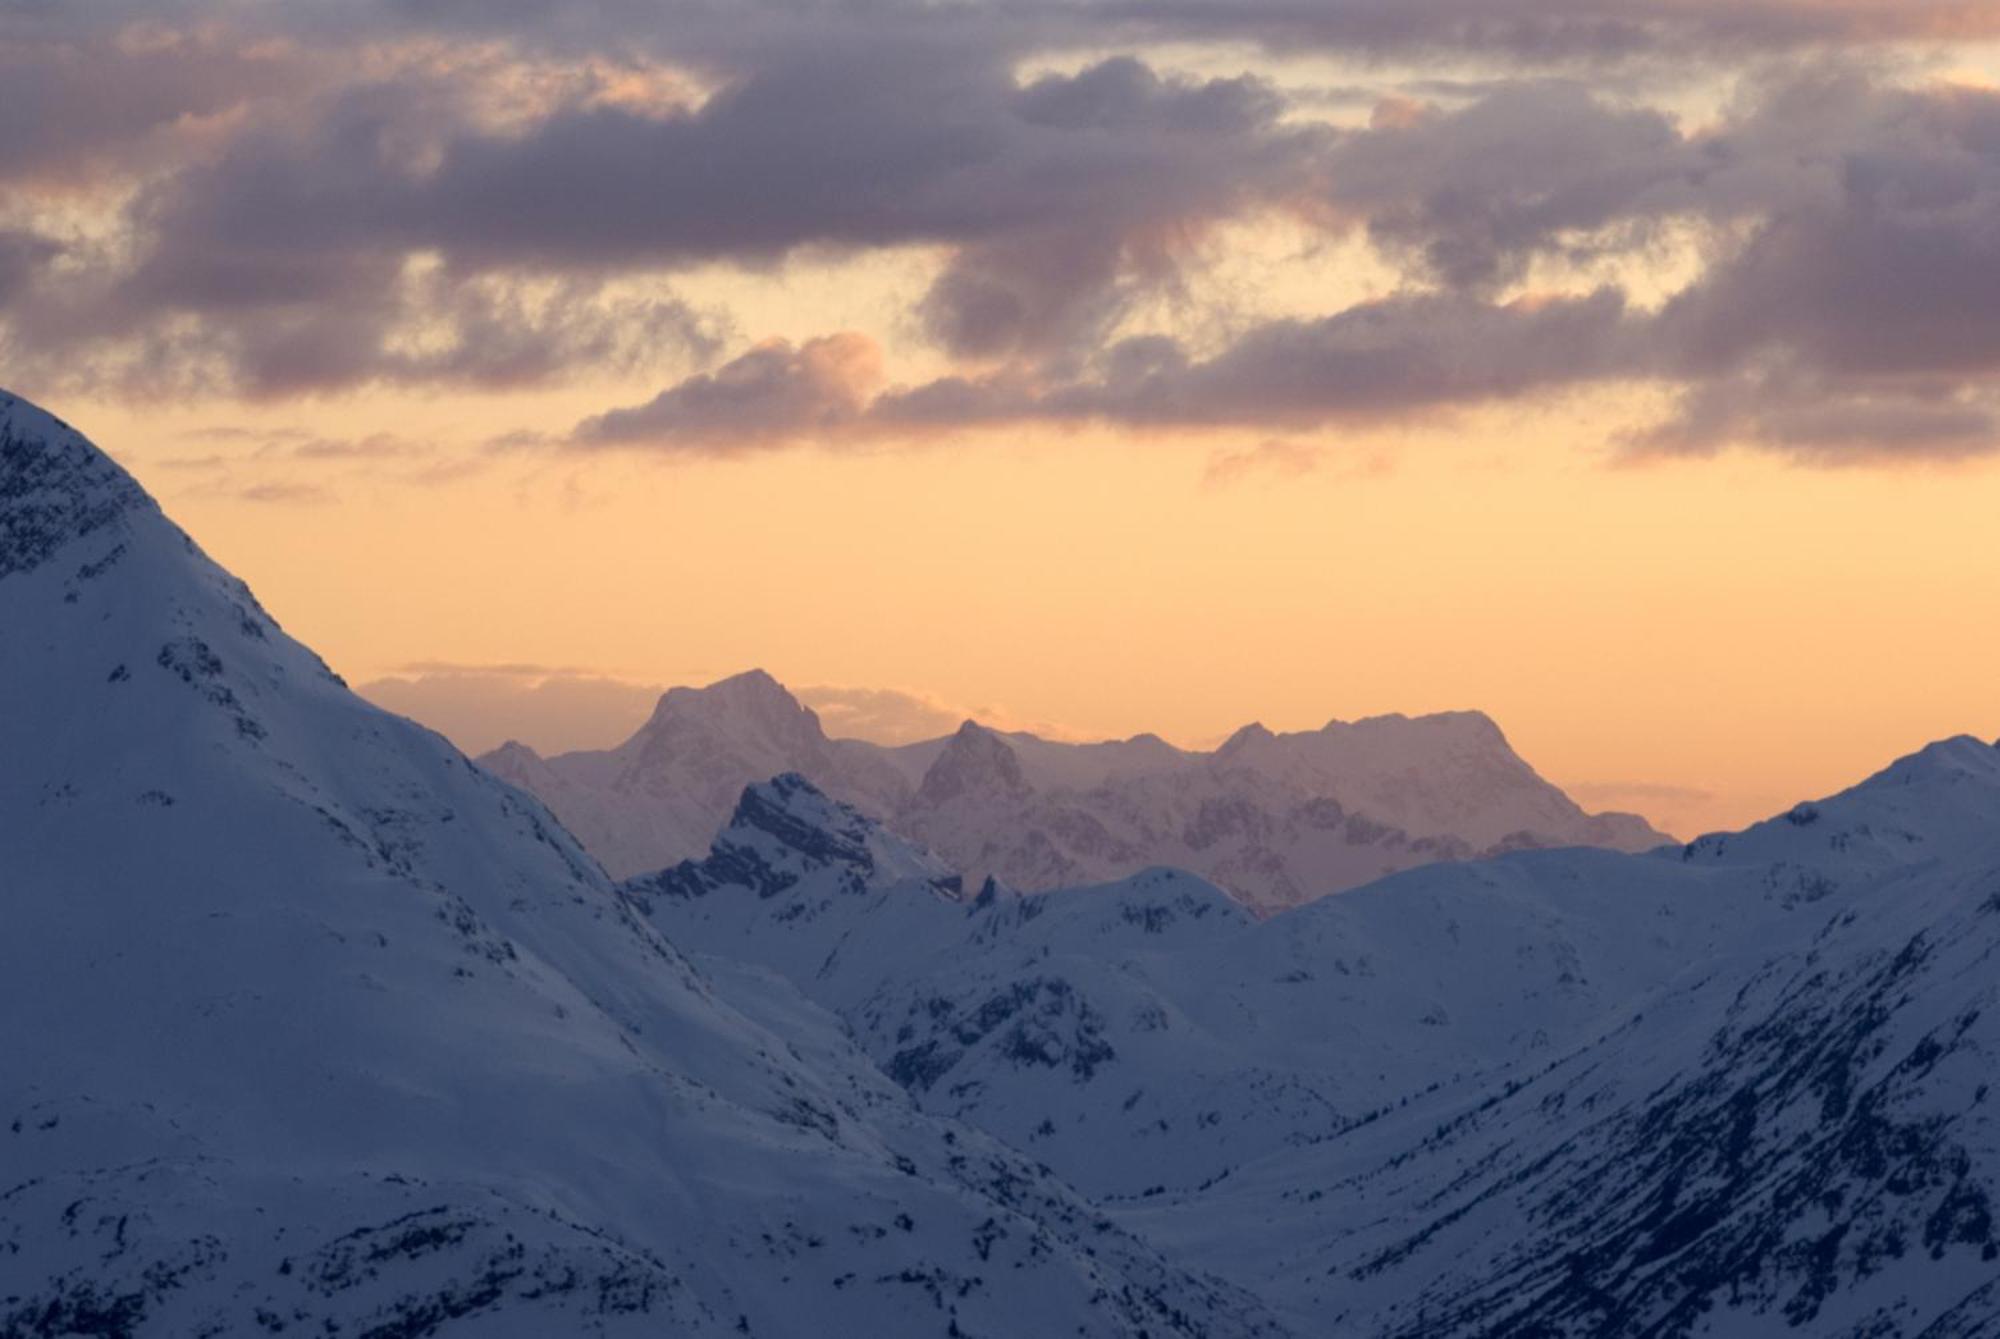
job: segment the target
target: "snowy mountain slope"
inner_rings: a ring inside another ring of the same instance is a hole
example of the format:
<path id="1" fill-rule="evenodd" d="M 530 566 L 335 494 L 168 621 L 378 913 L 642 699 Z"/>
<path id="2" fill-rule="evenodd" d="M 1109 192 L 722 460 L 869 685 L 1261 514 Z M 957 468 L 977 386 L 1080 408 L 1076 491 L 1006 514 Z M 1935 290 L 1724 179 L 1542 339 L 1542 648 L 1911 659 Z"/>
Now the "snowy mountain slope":
<path id="1" fill-rule="evenodd" d="M 992 888 L 969 900 L 939 862 L 793 776 L 750 788 L 710 858 L 627 884 L 674 941 L 697 953 L 775 969 L 846 1020 L 865 1049 L 930 1109 L 969 1120 L 1028 1150 L 1093 1194 L 1134 1195 L 1161 1187 L 1188 1190 L 1245 1162 L 1331 1133 L 1423 1087 L 1583 1038 L 1635 988 L 1664 981 L 1737 931 L 1791 915 L 1783 886 L 1744 899 L 1735 883 L 1681 862 L 1639 861 L 1592 850 L 1521 854 L 1479 865 L 1430 867 L 1263 922 L 1209 884 L 1183 872 L 1155 869 L 1112 884 L 1023 897 Z M 1598 896 L 1604 879 L 1620 887 L 1615 907 Z"/>
<path id="2" fill-rule="evenodd" d="M 1517 756 L 1491 721 L 1479 713 L 1380 717 L 1287 736 L 1248 726 L 1214 753 L 1184 752 L 1151 735 L 1094 744 L 1065 744 L 967 723 L 951 737 L 892 748 L 826 738 L 816 718 L 767 675 L 755 671 L 702 689 L 672 689 L 651 721 L 618 750 L 544 758 L 514 743 L 480 759 L 495 773 L 541 797 L 616 875 L 631 876 L 703 854 L 744 786 L 790 771 L 936 851 L 975 885 L 989 876 L 1033 892 L 1121 878 L 1153 864 L 1193 870 L 1261 912 L 1277 911 L 1417 865 L 1520 848 L 1586 845 L 1641 851 L 1668 840 L 1632 815 L 1588 815 Z"/>
<path id="3" fill-rule="evenodd" d="M 1409 1108 L 1309 1150 L 1263 1161 L 1207 1194 L 1154 1201 L 1124 1219 L 1254 1284 L 1300 1313 L 1386 1335 L 1707 1334 L 1973 1335 L 2000 1329 L 1994 1198 L 2000 1187 L 2000 1132 L 1991 1089 L 2000 1048 L 2000 750 L 1963 737 L 1929 747 L 1842 796 L 1688 852 L 1687 867 L 1734 873 L 1747 890 L 1778 869 L 1800 878 L 1798 915 L 1737 937 L 1664 988 L 1639 994 L 1598 1039 L 1414 1101 Z"/>
<path id="4" fill-rule="evenodd" d="M 0 1074 L 0 1334 L 240 1334 L 290 1329 L 376 1335 L 1043 1333 L 1231 1335 L 1270 1332 L 1249 1298 L 1166 1265 L 1053 1177 L 986 1137 L 921 1116 L 800 1000 L 747 1017 L 727 1005 L 536 803 L 470 764 L 434 734 L 362 703 L 169 522 L 122 471 L 58 421 L 8 395 L 0 401 Z"/>
<path id="5" fill-rule="evenodd" d="M 839 1013 L 876 1061 L 926 1105 L 990 1129 L 1099 1195 L 1134 1232 L 1263 1296 L 1305 1332 L 1412 1335 L 1985 1334 L 2000 1326 L 1993 1199 L 2000 1190 L 2000 1129 L 1989 1094 L 2000 1044 L 2000 749 L 1963 738 L 1932 746 L 1846 792 L 1746 830 L 1642 856 L 1572 849 L 1429 867 L 1259 923 L 1191 876 L 1154 871 L 1114 885 L 1022 898 L 991 888 L 970 899 L 909 852 L 794 778 L 752 792 L 711 859 L 633 884 L 659 923 L 703 961 L 753 962 Z"/>

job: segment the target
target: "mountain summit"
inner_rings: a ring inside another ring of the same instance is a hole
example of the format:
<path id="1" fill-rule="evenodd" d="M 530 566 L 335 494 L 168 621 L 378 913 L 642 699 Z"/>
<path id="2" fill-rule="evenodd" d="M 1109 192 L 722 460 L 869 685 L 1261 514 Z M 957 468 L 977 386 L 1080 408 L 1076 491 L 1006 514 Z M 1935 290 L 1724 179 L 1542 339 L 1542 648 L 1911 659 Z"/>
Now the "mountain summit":
<path id="1" fill-rule="evenodd" d="M 63 424 L 10 395 L 0 401 L 0 984 L 0 1335 L 433 1334 L 775 1335 L 913 1333 L 1270 1334 L 1254 1301 L 1169 1267 L 1052 1176 L 982 1135 L 930 1121 L 832 1032 L 805 1053 L 767 1025 L 809 1028 L 812 1007 L 776 988 L 758 997 L 756 1018 L 728 1006 L 538 803 L 472 765 L 435 734 L 363 703 L 167 519 L 124 472 Z"/>

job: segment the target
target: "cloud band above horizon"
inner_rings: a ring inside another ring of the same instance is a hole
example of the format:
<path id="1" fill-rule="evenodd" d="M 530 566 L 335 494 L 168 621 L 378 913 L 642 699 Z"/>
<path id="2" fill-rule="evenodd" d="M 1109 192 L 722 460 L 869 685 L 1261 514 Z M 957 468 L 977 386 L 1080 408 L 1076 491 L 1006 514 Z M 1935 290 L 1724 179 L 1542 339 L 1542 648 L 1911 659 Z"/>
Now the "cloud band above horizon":
<path id="1" fill-rule="evenodd" d="M 269 403 L 384 386 L 489 394 L 616 374 L 664 388 L 535 437 L 545 445 L 725 455 L 788 445 L 923 441 L 1026 424 L 1301 434 L 1620 386 L 1665 396 L 1667 413 L 1611 443 L 1629 456 L 1763 449 L 1814 462 L 1966 457 L 2000 444 L 2000 92 L 1961 69 L 2000 28 L 1993 6 L 1934 0 L 1643 4 L 1577 0 L 1098 3 L 1069 6 L 757 6 L 732 20 L 695 5 L 262 5 L 188 2 L 163 9 L 0 9 L 0 112 L 17 131 L 0 153 L 0 353 L 21 384 L 129 397 L 195 394 Z M 708 273 L 922 255 L 928 278 L 875 328 L 749 328 L 730 306 L 689 296 Z M 1239 230 L 1269 226 L 1304 239 L 1284 274 L 1311 303 L 1212 280 Z M 1375 73 L 1356 88 L 1331 83 L 1343 60 Z"/>

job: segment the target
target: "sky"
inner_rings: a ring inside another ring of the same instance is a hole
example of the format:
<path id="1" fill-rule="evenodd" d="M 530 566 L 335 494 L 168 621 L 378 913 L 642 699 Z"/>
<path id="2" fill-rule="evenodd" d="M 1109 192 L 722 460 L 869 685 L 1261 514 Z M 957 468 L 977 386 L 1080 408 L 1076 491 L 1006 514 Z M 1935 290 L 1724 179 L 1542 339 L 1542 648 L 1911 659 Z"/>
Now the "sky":
<path id="1" fill-rule="evenodd" d="M 1073 739 L 1155 733 L 1204 746 L 1252 719 L 1286 730 L 1395 710 L 1485 709 L 1528 760 L 1591 807 L 1633 808 L 1679 834 L 1742 823 L 1844 785 L 1936 736 L 2000 733 L 2000 420 L 2000 3 L 1983 0 L 409 0 L 0 1 L 0 381 L 82 426 L 348 679 L 478 746 L 514 734 L 544 748 L 607 743 L 636 726 L 656 688 L 766 667 L 843 730 L 898 740 L 967 716 Z"/>

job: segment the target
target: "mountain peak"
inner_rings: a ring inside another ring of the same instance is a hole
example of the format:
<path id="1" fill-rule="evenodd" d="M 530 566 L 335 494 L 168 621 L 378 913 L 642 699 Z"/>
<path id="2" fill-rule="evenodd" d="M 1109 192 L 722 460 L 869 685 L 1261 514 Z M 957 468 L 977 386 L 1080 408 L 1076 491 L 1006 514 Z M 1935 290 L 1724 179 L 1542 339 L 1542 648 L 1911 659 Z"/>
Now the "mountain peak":
<path id="1" fill-rule="evenodd" d="M 919 802 L 933 806 L 976 795 L 1020 798 L 1032 793 L 1017 754 L 1004 738 L 969 718 L 963 723 L 925 773 L 918 791 Z"/>
<path id="2" fill-rule="evenodd" d="M 150 500 L 130 475 L 65 422 L 11 393 L 0 391 L 0 576 L 34 570 L 70 542 L 109 526 L 137 508 L 150 506 Z"/>
<path id="3" fill-rule="evenodd" d="M 1239 754 L 1247 748 L 1270 741 L 1277 736 L 1260 722 L 1251 722 L 1234 731 L 1215 752 L 1215 757 L 1224 760 Z"/>
<path id="4" fill-rule="evenodd" d="M 808 722 L 816 733 L 819 719 L 772 676 L 760 669 L 752 669 L 699 687 L 673 686 L 658 701 L 648 726 L 664 725 L 677 720 L 726 720 L 734 722 L 755 722 L 784 729 L 796 729 Z"/>
<path id="5" fill-rule="evenodd" d="M 746 776 L 761 777 L 815 762 L 828 746 L 819 718 L 768 673 L 754 669 L 699 687 L 674 686 L 660 697 L 649 720 L 621 749 L 626 753 L 653 759 L 699 756 L 718 749 L 743 755 Z"/>
<path id="6" fill-rule="evenodd" d="M 745 787 L 728 824 L 719 832 L 708 856 L 628 881 L 625 888 L 643 899 L 655 895 L 700 897 L 730 885 L 752 888 L 761 899 L 778 896 L 819 872 L 833 871 L 839 887 L 850 892 L 909 882 L 921 883 L 953 901 L 961 897 L 961 882 L 925 850 L 890 834 L 858 810 L 829 797 L 804 776 L 793 771 Z"/>
<path id="7" fill-rule="evenodd" d="M 755 833 L 771 837 L 802 858 L 825 863 L 853 864 L 865 869 L 873 867 L 869 847 L 870 824 L 858 812 L 829 798 L 805 777 L 793 771 L 746 787 L 719 844 L 742 844 Z"/>
<path id="8" fill-rule="evenodd" d="M 1935 741 L 1899 759 L 1859 784 L 1849 793 L 1857 795 L 1890 792 L 1913 786 L 1954 785 L 1969 781 L 2000 787 L 2000 743 L 1991 745 L 1971 735 L 1962 734 Z"/>
<path id="9" fill-rule="evenodd" d="M 704 691 L 717 696 L 739 701 L 762 701 L 795 703 L 796 699 L 776 678 L 761 668 L 754 667 L 708 684 Z"/>

